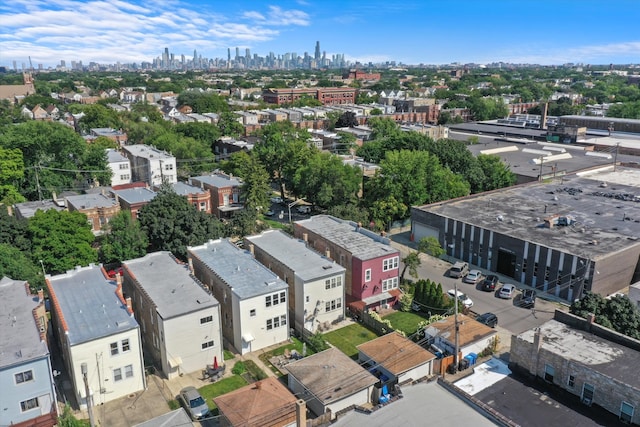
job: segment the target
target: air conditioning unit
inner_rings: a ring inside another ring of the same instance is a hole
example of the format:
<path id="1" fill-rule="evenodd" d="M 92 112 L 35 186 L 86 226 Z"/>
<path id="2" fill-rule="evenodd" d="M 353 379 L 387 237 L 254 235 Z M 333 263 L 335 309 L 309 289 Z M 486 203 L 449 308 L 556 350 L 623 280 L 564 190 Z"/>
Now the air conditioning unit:
<path id="1" fill-rule="evenodd" d="M 582 401 L 582 403 L 588 406 L 591 406 L 592 402 L 592 399 L 588 398 L 583 398 Z"/>

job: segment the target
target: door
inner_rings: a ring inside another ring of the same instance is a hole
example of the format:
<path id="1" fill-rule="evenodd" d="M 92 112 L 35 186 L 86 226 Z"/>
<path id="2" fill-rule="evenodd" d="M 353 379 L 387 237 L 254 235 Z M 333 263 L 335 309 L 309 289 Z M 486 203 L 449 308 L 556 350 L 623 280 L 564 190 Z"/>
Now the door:
<path id="1" fill-rule="evenodd" d="M 509 277 L 515 278 L 515 273 L 516 257 L 515 253 L 501 249 L 498 249 L 498 255 L 497 266 L 496 271 L 499 273 Z"/>
<path id="2" fill-rule="evenodd" d="M 593 399 L 595 387 L 592 385 L 588 383 L 584 383 L 582 393 L 581 399 L 582 403 L 587 404 L 585 405 L 591 406 Z"/>

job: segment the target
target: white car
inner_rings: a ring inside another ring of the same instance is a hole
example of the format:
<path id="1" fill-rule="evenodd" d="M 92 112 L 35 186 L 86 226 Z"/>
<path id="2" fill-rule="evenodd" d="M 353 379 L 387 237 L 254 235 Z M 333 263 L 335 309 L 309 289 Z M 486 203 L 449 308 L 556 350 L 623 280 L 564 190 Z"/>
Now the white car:
<path id="1" fill-rule="evenodd" d="M 516 289 L 515 285 L 511 284 L 504 284 L 501 288 L 498 295 L 501 298 L 506 299 L 510 299 L 514 296 Z"/>
<path id="2" fill-rule="evenodd" d="M 477 284 L 483 278 L 482 273 L 478 270 L 470 270 L 468 274 L 463 278 L 463 282 L 473 284 Z"/>
<path id="3" fill-rule="evenodd" d="M 462 303 L 465 307 L 469 308 L 473 306 L 473 301 L 465 294 L 459 291 L 457 291 L 457 296 L 458 298 Z M 447 291 L 448 298 L 449 297 L 453 299 L 456 295 L 456 292 L 453 288 Z"/>

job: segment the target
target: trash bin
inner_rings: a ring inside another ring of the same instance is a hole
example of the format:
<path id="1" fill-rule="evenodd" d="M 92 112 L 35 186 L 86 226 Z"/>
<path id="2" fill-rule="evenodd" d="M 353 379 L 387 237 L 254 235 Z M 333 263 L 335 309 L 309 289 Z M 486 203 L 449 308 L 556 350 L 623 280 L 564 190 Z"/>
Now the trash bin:
<path id="1" fill-rule="evenodd" d="M 448 366 L 447 371 L 450 374 L 455 374 L 457 372 L 457 368 L 455 364 L 456 363 L 452 363 Z"/>
<path id="2" fill-rule="evenodd" d="M 459 370 L 461 370 L 461 371 L 466 369 L 469 368 L 469 360 L 465 358 L 464 358 L 460 360 L 459 365 Z"/>

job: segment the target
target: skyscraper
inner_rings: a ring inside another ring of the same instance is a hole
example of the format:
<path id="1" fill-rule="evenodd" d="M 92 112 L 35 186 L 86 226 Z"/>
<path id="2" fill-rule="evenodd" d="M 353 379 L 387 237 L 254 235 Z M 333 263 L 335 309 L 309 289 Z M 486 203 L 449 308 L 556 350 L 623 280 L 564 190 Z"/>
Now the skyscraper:
<path id="1" fill-rule="evenodd" d="M 317 61 L 319 61 L 321 58 L 320 42 L 318 40 L 316 43 L 314 59 Z"/>

